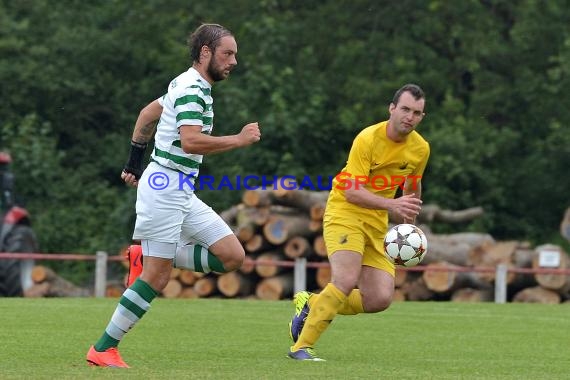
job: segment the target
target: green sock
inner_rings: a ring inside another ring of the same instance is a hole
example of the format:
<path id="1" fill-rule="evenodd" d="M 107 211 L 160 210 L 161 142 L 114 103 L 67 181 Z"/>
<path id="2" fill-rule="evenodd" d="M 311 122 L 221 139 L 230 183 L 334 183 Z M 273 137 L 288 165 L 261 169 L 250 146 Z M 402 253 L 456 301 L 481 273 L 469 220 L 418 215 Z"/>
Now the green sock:
<path id="1" fill-rule="evenodd" d="M 149 285 L 138 277 L 135 282 L 124 292 L 104 333 L 94 346 L 95 350 L 101 352 L 113 347 L 117 347 L 120 341 L 124 336 L 143 316 L 149 310 L 151 301 L 159 294 Z"/>
<path id="2" fill-rule="evenodd" d="M 227 272 L 221 261 L 206 248 L 197 244 L 192 244 L 180 247 L 177 250 L 174 262 L 174 267 L 190 270 L 196 272 L 208 273 L 211 272 L 225 273 Z"/>

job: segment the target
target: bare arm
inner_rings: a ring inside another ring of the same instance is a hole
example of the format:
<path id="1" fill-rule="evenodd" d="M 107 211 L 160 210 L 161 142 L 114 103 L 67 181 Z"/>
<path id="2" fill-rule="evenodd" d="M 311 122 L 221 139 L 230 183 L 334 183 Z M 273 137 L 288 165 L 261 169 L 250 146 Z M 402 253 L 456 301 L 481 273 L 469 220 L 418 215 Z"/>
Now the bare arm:
<path id="1" fill-rule="evenodd" d="M 121 178 L 129 185 L 134 186 L 138 186 L 138 180 L 142 174 L 142 162 L 147 143 L 151 140 L 156 128 L 156 121 L 160 118 L 163 108 L 157 99 L 143 108 L 140 112 L 135 124 L 134 130 L 132 135 L 131 150 L 128 161 L 121 174 Z"/>
<path id="2" fill-rule="evenodd" d="M 185 153 L 202 154 L 208 154 L 222 152 L 245 146 L 250 145 L 260 140 L 260 130 L 257 122 L 255 123 L 250 123 L 244 126 L 239 134 L 224 136 L 213 136 L 201 133 L 201 126 L 184 126 L 180 127 L 180 132 L 182 148 Z"/>
<path id="3" fill-rule="evenodd" d="M 404 196 L 409 195 L 414 197 L 420 200 L 420 206 L 421 202 L 422 188 L 421 181 L 416 178 L 408 178 L 405 183 L 403 194 Z M 415 224 L 416 216 L 420 212 L 418 209 L 418 213 L 410 219 L 404 217 L 402 220 L 403 223 L 408 223 Z"/>
<path id="4" fill-rule="evenodd" d="M 364 208 L 386 210 L 391 214 L 404 221 L 413 221 L 421 208 L 421 199 L 413 193 L 405 194 L 401 197 L 392 199 L 383 197 L 375 194 L 366 189 L 363 185 L 355 185 L 355 181 L 352 181 L 353 186 L 351 186 L 345 190 L 345 196 L 347 201 Z"/>
<path id="5" fill-rule="evenodd" d="M 151 139 L 155 131 L 156 127 L 156 121 L 160 118 L 163 108 L 157 100 L 155 100 L 143 108 L 140 112 L 135 124 L 134 130 L 132 136 L 132 140 L 137 143 L 143 144 L 148 143 Z"/>

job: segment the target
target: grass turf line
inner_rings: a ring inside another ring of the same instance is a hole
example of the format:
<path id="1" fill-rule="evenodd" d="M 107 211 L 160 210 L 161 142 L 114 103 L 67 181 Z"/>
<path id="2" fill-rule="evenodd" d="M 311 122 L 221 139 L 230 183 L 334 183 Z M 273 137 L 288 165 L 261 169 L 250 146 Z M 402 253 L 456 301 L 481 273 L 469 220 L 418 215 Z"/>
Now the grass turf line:
<path id="1" fill-rule="evenodd" d="M 119 299 L 69 298 L 52 298 L 34 299 L 2 298 L 0 302 L 0 379 L 235 379 L 538 379 L 568 379 L 570 364 L 568 347 L 570 335 L 570 305 L 507 304 L 501 305 L 486 303 L 469 304 L 438 302 L 399 302 L 383 313 L 337 317 L 317 345 L 317 351 L 327 362 L 298 362 L 285 358 L 290 343 L 287 333 L 287 324 L 293 312 L 291 301 L 272 302 L 268 301 L 206 299 L 180 300 L 157 299 L 145 317 L 125 338 L 119 347 L 123 357 L 133 368 L 126 370 L 87 367 L 84 357 L 89 346 L 100 337 Z"/>

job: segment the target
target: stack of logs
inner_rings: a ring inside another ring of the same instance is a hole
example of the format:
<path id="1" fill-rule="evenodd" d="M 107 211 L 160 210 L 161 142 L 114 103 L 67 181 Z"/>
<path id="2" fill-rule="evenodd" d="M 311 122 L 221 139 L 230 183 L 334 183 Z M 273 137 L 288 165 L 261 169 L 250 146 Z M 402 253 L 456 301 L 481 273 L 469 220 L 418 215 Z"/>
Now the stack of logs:
<path id="1" fill-rule="evenodd" d="M 35 265 L 31 271 L 31 275 L 32 285 L 28 288 L 24 290 L 24 296 L 33 298 L 42 297 L 83 297 L 92 295 L 88 289 L 77 286 L 71 282 L 61 277 L 48 267 L 40 265 Z"/>
<path id="2" fill-rule="evenodd" d="M 243 193 L 242 202 L 221 213 L 222 218 L 231 226 L 246 251 L 246 261 L 239 271 L 225 274 L 200 274 L 177 270 L 173 271 L 170 281 L 163 293 L 164 297 L 173 298 L 212 297 L 249 297 L 270 300 L 277 300 L 292 297 L 294 282 L 292 265 L 273 265 L 272 262 L 282 264 L 304 256 L 309 263 L 318 263 L 316 267 L 309 268 L 307 274 L 307 285 L 310 291 L 319 291 L 330 281 L 330 269 L 322 234 L 323 215 L 328 195 L 327 191 L 287 190 L 294 187 L 286 184 L 275 188 L 248 190 Z M 423 205 L 417 222 L 428 237 L 428 253 L 422 263 L 429 270 L 421 271 L 397 269 L 395 300 L 448 300 L 460 302 L 493 301 L 495 269 L 498 264 L 505 264 L 510 268 L 540 268 L 539 253 L 545 250 L 557 252 L 559 257 L 558 269 L 570 268 L 567 255 L 560 246 L 546 245 L 533 248 L 529 243 L 516 241 L 496 241 L 489 234 L 468 232 L 444 235 L 432 233 L 428 226 L 430 222 L 463 223 L 483 215 L 483 210 L 479 207 L 456 211 L 444 210 L 436 205 Z M 570 276 L 555 274 L 508 273 L 507 280 L 508 301 L 517 302 L 559 303 L 570 299 Z M 474 268 L 468 271 L 445 271 L 449 267 Z"/>

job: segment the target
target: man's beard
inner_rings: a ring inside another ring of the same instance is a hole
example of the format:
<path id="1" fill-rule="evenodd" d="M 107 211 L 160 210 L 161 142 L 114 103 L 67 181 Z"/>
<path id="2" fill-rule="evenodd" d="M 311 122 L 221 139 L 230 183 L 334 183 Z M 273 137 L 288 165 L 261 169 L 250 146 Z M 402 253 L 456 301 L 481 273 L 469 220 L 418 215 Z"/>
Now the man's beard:
<path id="1" fill-rule="evenodd" d="M 208 75 L 212 78 L 212 80 L 216 82 L 219 81 L 223 80 L 227 77 L 224 75 L 224 71 L 216 68 L 216 60 L 212 59 L 209 64 L 207 70 Z"/>

